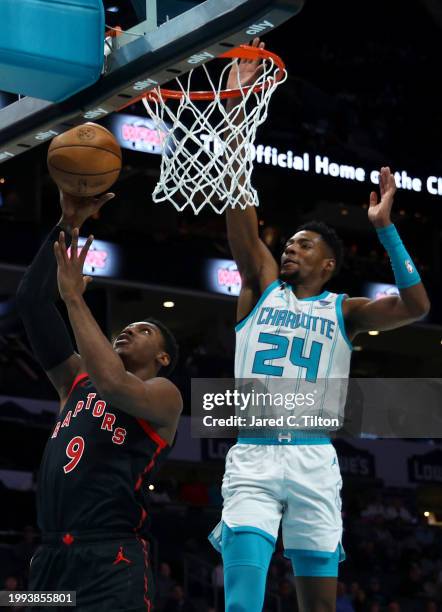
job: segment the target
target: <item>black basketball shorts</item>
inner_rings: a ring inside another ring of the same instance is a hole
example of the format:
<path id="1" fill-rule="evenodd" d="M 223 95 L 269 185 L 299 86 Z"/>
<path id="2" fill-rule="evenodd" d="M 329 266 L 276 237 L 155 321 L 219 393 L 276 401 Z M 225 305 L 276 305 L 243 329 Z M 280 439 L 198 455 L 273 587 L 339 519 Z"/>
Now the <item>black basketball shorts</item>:
<path id="1" fill-rule="evenodd" d="M 36 551 L 31 561 L 28 590 L 33 591 L 76 591 L 76 610 L 84 612 L 151 612 L 153 605 L 153 584 L 149 558 L 149 545 L 146 540 L 131 534 L 73 533 L 44 534 L 41 546 Z M 64 611 L 70 609 L 65 607 L 31 607 L 27 610 Z"/>

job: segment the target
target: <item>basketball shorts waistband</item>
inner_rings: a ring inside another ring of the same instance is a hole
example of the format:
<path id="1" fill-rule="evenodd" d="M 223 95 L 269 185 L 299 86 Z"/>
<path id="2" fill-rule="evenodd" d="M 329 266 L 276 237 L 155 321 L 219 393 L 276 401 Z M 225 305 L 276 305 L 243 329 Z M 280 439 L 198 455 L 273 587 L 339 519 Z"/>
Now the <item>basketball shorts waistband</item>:
<path id="1" fill-rule="evenodd" d="M 141 537 L 134 532 L 125 532 L 81 531 L 71 530 L 73 531 L 51 532 L 43 532 L 41 538 L 42 544 L 47 545 L 65 545 L 69 546 L 76 543 L 94 543 L 126 540 L 135 541 Z"/>
<path id="2" fill-rule="evenodd" d="M 238 437 L 237 442 L 239 444 L 264 445 L 314 445 L 331 444 L 330 436 L 321 432 L 303 432 L 281 431 L 280 432 L 268 431 L 265 436 L 257 434 Z"/>

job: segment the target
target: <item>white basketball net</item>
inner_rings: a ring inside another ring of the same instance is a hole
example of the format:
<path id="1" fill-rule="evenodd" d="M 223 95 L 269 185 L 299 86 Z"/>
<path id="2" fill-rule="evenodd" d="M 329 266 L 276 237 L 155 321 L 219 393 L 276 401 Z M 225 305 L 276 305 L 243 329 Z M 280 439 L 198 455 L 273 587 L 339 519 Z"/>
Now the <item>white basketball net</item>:
<path id="1" fill-rule="evenodd" d="M 244 89 L 238 79 L 237 87 L 240 93 L 235 106 L 227 113 L 224 101 L 219 96 L 229 70 L 238 59 L 229 60 L 215 84 L 212 79 L 206 66 L 201 66 L 214 96 L 214 100 L 194 101 L 190 98 L 192 76 L 195 69 L 189 72 L 183 84 L 178 77 L 176 82 L 182 94 L 181 100 L 170 100 L 163 98 L 161 91 L 157 91 L 157 98 L 152 100 L 142 99 L 147 111 L 154 122 L 160 136 L 164 141 L 160 178 L 152 196 L 154 202 L 170 201 L 179 212 L 190 205 L 196 215 L 205 205 L 210 205 L 219 215 L 228 207 L 258 206 L 258 195 L 251 182 L 255 152 L 254 143 L 258 127 L 266 120 L 271 96 L 279 84 L 287 79 L 286 71 L 278 82 L 275 77 L 279 69 L 271 57 L 262 61 L 262 71 L 253 87 Z M 171 123 L 172 128 L 165 127 Z"/>

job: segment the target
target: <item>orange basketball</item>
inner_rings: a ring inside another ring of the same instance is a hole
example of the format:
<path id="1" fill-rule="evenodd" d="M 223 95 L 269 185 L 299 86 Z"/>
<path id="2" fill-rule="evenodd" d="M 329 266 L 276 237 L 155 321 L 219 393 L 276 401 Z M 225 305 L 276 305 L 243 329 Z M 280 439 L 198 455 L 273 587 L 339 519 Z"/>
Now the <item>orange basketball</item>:
<path id="1" fill-rule="evenodd" d="M 69 194 L 77 196 L 93 196 L 106 191 L 115 183 L 120 173 L 122 164 L 120 147 L 112 133 L 100 125 L 88 122 L 73 128 L 55 137 L 49 147 L 47 160 L 49 172 L 52 178 L 62 190 Z"/>

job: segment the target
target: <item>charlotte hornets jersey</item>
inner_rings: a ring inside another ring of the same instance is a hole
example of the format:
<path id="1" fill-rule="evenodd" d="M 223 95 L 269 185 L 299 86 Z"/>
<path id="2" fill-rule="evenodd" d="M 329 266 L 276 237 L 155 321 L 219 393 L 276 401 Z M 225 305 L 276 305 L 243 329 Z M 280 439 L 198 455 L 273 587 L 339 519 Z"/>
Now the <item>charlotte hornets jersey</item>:
<path id="1" fill-rule="evenodd" d="M 297 298 L 291 286 L 278 279 L 266 289 L 249 315 L 236 326 L 235 379 L 259 379 L 259 387 L 273 394 L 298 394 L 298 398 L 309 393 L 313 394 L 311 402 L 293 406 L 293 413 L 302 418 L 296 425 L 306 429 L 318 426 L 316 417 L 335 417 L 342 420 L 345 402 L 352 346 L 346 334 L 342 312 L 342 301 L 346 296 L 325 291 L 319 295 L 307 298 Z M 314 420 L 304 418 L 310 415 Z"/>
<path id="2" fill-rule="evenodd" d="M 38 526 L 44 532 L 75 531 L 111 531 L 129 533 L 141 533 L 147 514 L 145 489 L 154 469 L 162 462 L 170 449 L 169 445 L 159 436 L 148 422 L 134 417 L 109 404 L 101 398 L 87 374 L 82 374 L 75 380 L 67 401 L 47 442 L 38 476 L 37 499 Z"/>

